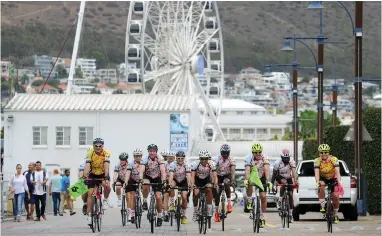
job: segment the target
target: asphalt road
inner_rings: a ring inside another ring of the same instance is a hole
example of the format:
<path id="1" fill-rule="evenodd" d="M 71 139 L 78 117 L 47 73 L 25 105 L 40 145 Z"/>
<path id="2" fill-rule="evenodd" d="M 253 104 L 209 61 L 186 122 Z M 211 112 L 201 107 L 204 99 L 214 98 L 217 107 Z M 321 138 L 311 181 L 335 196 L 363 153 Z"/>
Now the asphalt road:
<path id="1" fill-rule="evenodd" d="M 1 226 L 1 235 L 7 236 L 46 235 L 44 236 L 95 235 L 151 235 L 149 224 L 146 218 L 146 212 L 142 221 L 142 228 L 138 229 L 130 223 L 124 227 L 121 224 L 120 210 L 116 208 L 109 208 L 104 214 L 101 233 L 92 233 L 91 229 L 86 225 L 86 218 L 81 213 L 79 208 L 77 214 L 70 217 L 68 213 L 61 217 L 59 216 L 48 215 L 47 221 L 33 222 L 23 220 L 19 223 L 10 221 L 3 222 Z M 295 236 L 298 235 L 328 235 L 326 228 L 326 223 L 322 218 L 320 213 L 308 213 L 302 216 L 300 221 L 292 223 L 289 229 L 285 229 L 281 228 L 281 222 L 277 212 L 271 209 L 266 215 L 267 224 L 264 229 L 260 229 L 260 234 L 284 236 L 291 235 Z M 360 217 L 358 221 L 344 221 L 341 214 L 340 223 L 333 226 L 333 234 L 340 235 L 381 235 L 381 220 L 380 216 L 376 216 Z M 237 234 L 244 235 L 250 235 L 254 234 L 252 230 L 252 223 L 247 214 L 243 212 L 241 207 L 234 207 L 234 212 L 229 215 L 226 221 L 225 232 L 221 231 L 221 223 L 213 223 L 211 229 L 207 231 L 207 235 L 233 235 Z M 181 225 L 181 231 L 177 232 L 175 226 L 171 227 L 168 222 L 163 223 L 162 227 L 155 228 L 154 235 L 198 235 L 198 227 L 197 223 L 192 221 L 192 209 L 187 212 L 189 221 L 187 225 Z"/>

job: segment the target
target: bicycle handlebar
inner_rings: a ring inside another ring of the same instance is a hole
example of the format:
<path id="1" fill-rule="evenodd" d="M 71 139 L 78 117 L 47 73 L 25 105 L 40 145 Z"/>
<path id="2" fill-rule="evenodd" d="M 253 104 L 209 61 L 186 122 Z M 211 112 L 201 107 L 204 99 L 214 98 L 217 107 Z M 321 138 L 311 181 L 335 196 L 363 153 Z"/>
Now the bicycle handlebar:
<path id="1" fill-rule="evenodd" d="M 174 189 L 175 190 L 176 189 L 182 191 L 183 189 L 183 191 L 187 190 L 188 192 L 189 188 L 183 188 L 176 186 L 174 187 L 170 187 L 170 189 Z"/>
<path id="2" fill-rule="evenodd" d="M 156 186 L 163 185 L 163 183 L 142 183 L 142 185 Z"/>

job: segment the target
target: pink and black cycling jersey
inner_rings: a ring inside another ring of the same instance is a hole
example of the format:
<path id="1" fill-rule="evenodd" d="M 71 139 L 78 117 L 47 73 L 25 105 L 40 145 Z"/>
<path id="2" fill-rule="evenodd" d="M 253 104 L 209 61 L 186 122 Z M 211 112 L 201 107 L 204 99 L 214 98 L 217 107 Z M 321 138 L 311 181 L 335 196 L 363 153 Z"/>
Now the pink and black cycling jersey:
<path id="1" fill-rule="evenodd" d="M 216 168 L 214 162 L 210 160 L 207 162 L 206 166 L 203 166 L 200 162 L 200 160 L 196 161 L 191 165 L 191 171 L 195 171 L 196 173 L 196 177 L 200 179 L 205 179 L 210 176 L 211 176 L 213 171 L 216 171 Z"/>
<path id="2" fill-rule="evenodd" d="M 153 179 L 160 178 L 161 176 L 160 165 L 164 164 L 164 160 L 163 157 L 159 156 L 157 156 L 153 159 L 148 156 L 147 156 L 143 158 L 141 162 L 141 165 L 145 165 L 145 175 Z"/>
<path id="3" fill-rule="evenodd" d="M 296 168 L 296 164 L 295 164 L 294 160 L 290 160 L 288 164 L 283 164 L 285 163 L 281 161 L 283 160 L 277 160 L 274 165 L 273 168 L 274 172 L 275 170 L 277 171 L 277 175 L 283 178 L 287 179 L 292 178 L 292 168 Z"/>
<path id="4" fill-rule="evenodd" d="M 173 172 L 173 179 L 178 183 L 180 183 L 186 180 L 187 174 L 191 172 L 191 170 L 190 166 L 185 163 L 184 163 L 181 165 L 176 162 L 172 162 L 170 166 L 170 172 Z"/>
<path id="5" fill-rule="evenodd" d="M 130 179 L 135 180 L 133 181 L 138 182 L 140 179 L 140 163 L 139 163 L 132 162 L 128 164 L 127 171 L 131 171 L 130 175 Z"/>
<path id="6" fill-rule="evenodd" d="M 167 162 L 169 161 L 166 161 L 164 162 L 165 166 L 166 176 L 166 180 L 170 179 L 169 178 L 170 169 L 170 165 L 175 162 L 176 161 L 174 161 L 170 163 Z"/>
<path id="7" fill-rule="evenodd" d="M 125 166 L 121 166 L 120 164 L 115 165 L 114 172 L 118 173 L 118 179 L 123 180 L 124 182 L 125 178 L 125 175 L 127 171 L 128 167 L 129 164 L 127 162 Z"/>
<path id="8" fill-rule="evenodd" d="M 225 159 L 219 155 L 215 157 L 214 156 L 213 161 L 216 167 L 217 175 L 219 176 L 223 176 L 227 175 L 231 173 L 231 168 L 232 166 L 236 166 L 235 159 L 231 156 L 230 156 L 226 159 Z"/>
<path id="9" fill-rule="evenodd" d="M 258 170 L 258 174 L 260 178 L 264 176 L 265 176 L 264 165 L 269 165 L 269 162 L 268 157 L 267 157 L 263 155 L 258 159 L 257 159 L 251 154 L 244 158 L 244 161 L 245 167 L 250 165 L 251 169 L 255 166 L 256 166 Z"/>

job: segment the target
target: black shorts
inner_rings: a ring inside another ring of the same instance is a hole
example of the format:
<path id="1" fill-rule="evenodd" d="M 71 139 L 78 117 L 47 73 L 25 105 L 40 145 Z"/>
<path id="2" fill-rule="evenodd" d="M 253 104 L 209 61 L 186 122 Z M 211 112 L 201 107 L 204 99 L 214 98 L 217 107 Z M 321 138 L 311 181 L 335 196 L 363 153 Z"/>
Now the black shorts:
<path id="1" fill-rule="evenodd" d="M 182 181 L 178 183 L 175 179 L 174 181 L 176 186 L 180 188 L 184 189 L 188 188 L 188 185 L 187 178 Z M 184 191 L 188 191 L 186 190 L 181 190 Z"/>
<path id="2" fill-rule="evenodd" d="M 100 185 L 102 184 L 102 180 L 97 180 L 100 179 L 104 179 L 105 177 L 105 175 L 104 174 L 98 175 L 96 175 L 92 173 L 90 173 L 89 176 L 90 179 L 95 179 L 93 180 L 88 180 L 86 184 L 89 189 L 94 188 L 97 184 Z"/>
<path id="3" fill-rule="evenodd" d="M 139 183 L 130 178 L 126 187 L 125 193 L 126 192 L 134 192 L 136 191 L 138 186 L 133 185 L 133 184 L 137 184 Z"/>
<path id="4" fill-rule="evenodd" d="M 228 175 L 219 176 L 218 174 L 218 177 L 217 175 L 218 181 L 219 186 L 222 182 L 223 184 L 224 179 L 229 179 L 231 183 L 231 174 L 226 174 Z"/>
<path id="5" fill-rule="evenodd" d="M 264 176 L 260 178 L 262 185 L 263 183 L 263 188 L 264 190 L 259 189 L 260 194 L 262 192 L 267 192 L 267 184 L 266 177 Z"/>
<path id="6" fill-rule="evenodd" d="M 276 180 L 278 184 L 282 184 L 281 181 L 283 179 L 285 179 L 287 182 L 287 184 L 293 184 L 293 182 L 292 178 L 285 178 L 281 176 L 276 176 Z"/>
<path id="7" fill-rule="evenodd" d="M 143 178 L 149 180 L 150 183 L 162 183 L 161 177 L 154 178 L 154 179 L 148 176 L 146 176 Z M 151 186 L 153 191 L 156 192 L 162 192 L 162 186 L 160 185 L 154 185 L 152 186 Z"/>
<path id="8" fill-rule="evenodd" d="M 195 186 L 198 187 L 204 187 L 208 184 L 211 184 L 212 180 L 211 182 L 211 178 L 210 176 L 208 177 L 204 178 L 206 179 L 201 179 L 197 177 L 195 177 Z"/>
<path id="9" fill-rule="evenodd" d="M 331 179 L 326 179 L 322 177 L 320 177 L 319 181 L 323 181 L 325 184 L 326 185 L 330 184 L 334 184 L 338 183 L 338 181 L 336 177 L 330 178 Z M 334 187 L 331 192 L 333 193 L 334 191 Z"/>

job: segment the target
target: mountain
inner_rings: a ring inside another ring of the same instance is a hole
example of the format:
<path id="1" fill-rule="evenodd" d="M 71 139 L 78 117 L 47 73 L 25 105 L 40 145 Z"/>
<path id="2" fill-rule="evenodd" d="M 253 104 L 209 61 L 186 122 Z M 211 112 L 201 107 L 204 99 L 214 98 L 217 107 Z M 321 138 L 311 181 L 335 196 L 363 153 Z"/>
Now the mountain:
<path id="1" fill-rule="evenodd" d="M 222 26 L 224 42 L 226 72 L 236 73 L 244 67 L 251 66 L 263 71 L 263 65 L 272 63 L 276 64 L 291 63 L 293 58 L 292 54 L 280 51 L 284 36 L 303 36 L 316 37 L 319 33 L 319 11 L 307 9 L 309 2 L 218 2 Z M 1 20 L 2 24 L 1 57 L 11 56 L 18 59 L 27 64 L 25 57 L 35 54 L 49 54 L 53 56 L 57 55 L 61 45 L 64 41 L 77 15 L 80 2 L 1 2 Z M 113 2 L 109 1 L 97 2 L 86 2 L 83 32 L 78 57 L 103 56 L 105 61 L 120 63 L 124 61 L 124 47 L 126 23 L 129 2 Z M 324 54 L 325 78 L 332 77 L 332 60 L 336 58 L 336 77 L 351 79 L 354 74 L 354 40 L 351 23 L 345 10 L 336 2 L 324 2 L 323 19 L 323 33 L 331 41 L 343 41 L 347 44 L 326 44 Z M 380 77 L 381 67 L 381 2 L 363 2 L 363 77 Z M 297 61 L 304 66 L 314 66 L 314 60 L 310 53 L 302 44 L 297 43 Z M 62 55 L 70 57 L 72 52 L 75 30 L 74 26 Z M 313 40 L 306 40 L 307 45 L 317 54 L 317 43 Z M 344 2 L 354 20 L 354 2 Z M 314 71 L 304 70 L 298 73 L 315 75 Z"/>

